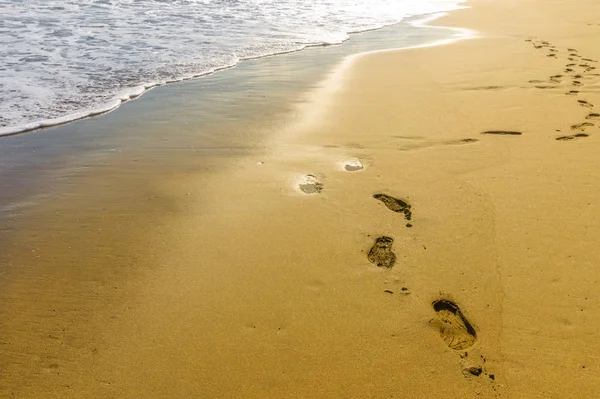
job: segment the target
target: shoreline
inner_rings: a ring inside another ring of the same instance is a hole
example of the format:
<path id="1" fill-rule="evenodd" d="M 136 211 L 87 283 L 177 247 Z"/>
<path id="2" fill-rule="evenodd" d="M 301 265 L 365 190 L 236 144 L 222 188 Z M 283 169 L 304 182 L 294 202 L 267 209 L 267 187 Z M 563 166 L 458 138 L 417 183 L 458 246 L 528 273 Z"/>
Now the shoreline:
<path id="1" fill-rule="evenodd" d="M 323 78 L 326 70 L 332 67 L 348 54 L 376 48 L 386 48 L 412 42 L 438 40 L 437 32 L 426 28 L 416 36 L 414 27 L 406 22 L 359 35 L 356 40 L 348 41 L 342 46 L 319 47 L 308 50 L 245 62 L 234 68 L 202 78 L 159 87 L 149 96 L 143 95 L 123 109 L 119 107 L 101 117 L 88 118 L 38 131 L 3 137 L 0 149 L 0 179 L 8 182 L 2 195 L 2 203 L 14 210 L 9 213 L 0 210 L 5 216 L 26 214 L 31 206 L 23 208 L 20 204 L 37 203 L 40 195 L 56 194 L 57 190 L 46 175 L 51 174 L 54 181 L 69 181 L 64 178 L 80 171 L 92 172 L 104 164 L 123 162 L 127 157 L 137 159 L 137 164 L 122 166 L 127 169 L 140 168 L 140 163 L 150 155 L 162 159 L 170 157 L 169 147 L 178 147 L 193 155 L 187 160 L 196 164 L 194 153 L 206 156 L 218 155 L 229 150 L 239 152 L 246 147 L 260 149 L 261 136 L 273 134 L 273 126 L 280 124 L 295 107 L 294 103 L 304 101 L 300 96 Z"/>
<path id="2" fill-rule="evenodd" d="M 600 104 L 600 79 L 592 66 L 600 56 L 594 45 L 595 27 L 584 22 L 600 5 L 585 0 L 576 11 L 569 2 L 519 1 L 488 2 L 472 0 L 469 8 L 448 13 L 440 22 L 479 30 L 477 38 L 442 46 L 378 52 L 352 58 L 297 100 L 285 119 L 274 122 L 260 143 L 243 136 L 256 150 L 219 158 L 203 168 L 166 170 L 160 176 L 121 174 L 126 161 L 81 182 L 79 192 L 102 193 L 93 201 L 68 196 L 43 211 L 61 222 L 57 231 L 46 231 L 44 220 L 23 239 L 23 251 L 11 255 L 11 262 L 19 271 L 0 307 L 9 353 L 3 385 L 17 396 L 31 397 L 42 392 L 47 398 L 112 397 L 312 397 L 316 398 L 385 397 L 586 397 L 597 389 L 600 312 L 597 278 L 600 191 L 597 187 L 598 124 L 594 104 Z"/>
<path id="3" fill-rule="evenodd" d="M 365 33 L 383 29 L 400 24 L 406 20 L 418 19 L 411 25 L 419 27 L 420 16 L 426 23 L 434 20 L 448 12 L 448 11 L 415 15 L 410 15 L 395 23 L 358 31 L 347 32 L 348 38 L 339 43 L 304 44 L 301 48 L 293 50 L 277 52 L 269 54 L 257 56 L 239 58 L 235 64 L 217 67 L 210 70 L 189 76 L 184 76 L 180 78 L 158 82 L 148 83 L 143 83 L 123 91 L 120 97 L 113 99 L 105 105 L 101 105 L 88 110 L 79 111 L 56 118 L 48 119 L 11 127 L 0 127 L 0 138 L 23 134 L 26 134 L 92 118 L 102 116 L 114 111 L 129 102 L 141 97 L 153 89 L 166 85 L 204 78 L 220 72 L 230 70 L 237 67 L 241 63 L 247 61 L 253 61 L 283 55 L 296 53 L 318 47 L 339 46 L 350 40 L 355 36 Z M 438 16 L 431 19 L 426 17 L 431 15 Z M 464 7 L 459 4 L 457 9 Z M 444 44 L 444 40 L 439 44 Z"/>

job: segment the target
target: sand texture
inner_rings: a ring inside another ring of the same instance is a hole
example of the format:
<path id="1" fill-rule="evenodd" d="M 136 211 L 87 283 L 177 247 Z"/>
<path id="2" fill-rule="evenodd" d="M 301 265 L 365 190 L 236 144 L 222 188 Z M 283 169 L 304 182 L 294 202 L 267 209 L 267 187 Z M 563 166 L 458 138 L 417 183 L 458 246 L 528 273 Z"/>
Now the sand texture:
<path id="1" fill-rule="evenodd" d="M 0 375 L 0 397 L 26 398 L 595 398 L 600 387 L 600 247 L 600 62 L 600 3 L 593 0 L 472 0 L 470 8 L 454 12 L 434 23 L 474 29 L 474 38 L 442 46 L 372 53 L 350 58 L 305 99 L 296 112 L 268 141 L 265 153 L 236 159 L 233 166 L 212 168 L 202 175 L 181 173 L 155 180 L 153 197 L 168 198 L 152 206 L 123 197 L 124 209 L 103 216 L 90 207 L 78 215 L 105 230 L 66 231 L 52 242 L 51 258 L 60 265 L 81 261 L 69 271 L 46 270 L 47 291 L 25 295 L 36 276 L 26 270 L 4 305 L 0 349 L 4 353 Z M 82 274 L 76 285 L 71 283 L 73 270 Z M 36 253 L 13 262 L 32 262 Z M 152 228 L 139 228 L 151 218 Z"/>

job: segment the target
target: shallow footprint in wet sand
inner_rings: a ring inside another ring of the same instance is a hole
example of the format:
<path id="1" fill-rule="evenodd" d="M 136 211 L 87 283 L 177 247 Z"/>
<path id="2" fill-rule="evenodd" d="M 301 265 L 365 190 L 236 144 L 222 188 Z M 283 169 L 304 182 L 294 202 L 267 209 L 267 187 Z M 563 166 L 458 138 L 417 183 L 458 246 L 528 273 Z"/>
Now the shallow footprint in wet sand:
<path id="1" fill-rule="evenodd" d="M 396 260 L 396 256 L 392 250 L 393 238 L 385 236 L 383 236 L 376 239 L 367 256 L 368 260 L 372 263 L 379 267 L 391 269 L 394 265 Z"/>
<path id="2" fill-rule="evenodd" d="M 575 139 L 580 138 L 589 137 L 589 135 L 585 133 L 577 133 L 579 134 L 565 136 L 561 136 L 556 138 L 556 140 L 561 141 L 566 141 Z"/>
<path id="3" fill-rule="evenodd" d="M 304 194 L 316 194 L 320 193 L 323 189 L 323 184 L 319 182 L 316 176 L 312 175 L 305 175 L 301 180 L 298 187 Z"/>
<path id="4" fill-rule="evenodd" d="M 574 125 L 571 126 L 571 130 L 584 131 L 589 127 L 593 127 L 594 125 L 594 123 L 589 122 L 585 122 L 583 123 L 582 123 Z"/>
<path id="5" fill-rule="evenodd" d="M 436 323 L 439 329 L 441 337 L 450 348 L 456 350 L 464 350 L 470 348 L 476 341 L 476 332 L 470 323 L 463 314 L 458 306 L 454 302 L 443 299 L 433 301 L 432 305 L 437 315 Z"/>
<path id="6" fill-rule="evenodd" d="M 411 205 L 402 199 L 398 199 L 386 194 L 374 194 L 372 198 L 379 200 L 385 204 L 387 208 L 395 212 L 404 214 L 406 219 L 410 221 L 412 217 Z"/>
<path id="7" fill-rule="evenodd" d="M 344 170 L 349 172 L 353 172 L 363 170 L 364 168 L 364 164 L 359 160 L 353 160 L 349 161 L 344 162 Z"/>
<path id="8" fill-rule="evenodd" d="M 550 77 L 550 80 L 554 83 L 560 83 L 561 79 L 564 76 L 562 75 L 554 75 Z"/>
<path id="9" fill-rule="evenodd" d="M 600 119 L 600 114 L 598 113 L 591 113 L 585 118 L 589 120 L 590 119 Z"/>
<path id="10" fill-rule="evenodd" d="M 492 135 L 522 135 L 522 132 L 514 131 L 506 131 L 494 130 L 492 131 L 486 131 L 481 133 L 481 134 Z"/>

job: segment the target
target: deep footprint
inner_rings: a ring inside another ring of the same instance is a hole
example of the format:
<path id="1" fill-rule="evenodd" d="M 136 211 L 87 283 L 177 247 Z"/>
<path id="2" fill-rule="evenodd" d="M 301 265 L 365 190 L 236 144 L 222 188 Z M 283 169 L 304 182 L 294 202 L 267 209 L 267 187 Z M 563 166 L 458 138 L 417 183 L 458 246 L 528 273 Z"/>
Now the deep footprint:
<path id="1" fill-rule="evenodd" d="M 448 300 L 443 299 L 432 302 L 432 305 L 437 314 L 439 324 L 438 325 L 442 339 L 445 341 L 449 348 L 456 350 L 464 350 L 470 348 L 476 341 L 476 332 L 475 330 L 456 304 Z"/>
<path id="2" fill-rule="evenodd" d="M 347 161 L 344 165 L 344 169 L 349 172 L 353 172 L 360 171 L 364 169 L 364 167 L 363 163 L 359 160 L 353 160 L 351 161 Z"/>
<path id="3" fill-rule="evenodd" d="M 402 199 L 398 199 L 386 194 L 374 194 L 373 197 L 374 198 L 381 201 L 385 204 L 387 208 L 395 212 L 400 213 L 404 213 L 405 219 L 411 221 L 412 217 L 411 205 Z"/>
<path id="4" fill-rule="evenodd" d="M 324 187 L 323 184 L 319 182 L 316 176 L 312 175 L 305 175 L 302 179 L 298 186 L 299 189 L 305 194 L 316 194 L 321 193 Z"/>
<path id="5" fill-rule="evenodd" d="M 396 261 L 396 255 L 392 252 L 393 238 L 385 236 L 381 236 L 383 237 L 378 237 L 369 252 L 367 257 L 369 261 L 379 267 L 391 269 L 394 265 Z"/>

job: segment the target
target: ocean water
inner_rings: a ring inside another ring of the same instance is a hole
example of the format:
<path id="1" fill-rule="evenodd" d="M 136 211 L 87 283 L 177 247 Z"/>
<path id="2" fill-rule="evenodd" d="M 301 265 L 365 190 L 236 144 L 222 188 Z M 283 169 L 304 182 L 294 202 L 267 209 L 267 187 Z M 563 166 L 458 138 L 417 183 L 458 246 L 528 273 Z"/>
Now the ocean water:
<path id="1" fill-rule="evenodd" d="M 384 27 L 411 16 L 457 9 L 461 0 L 141 0 L 0 0 L 0 136 L 57 124 L 108 111 L 158 85 L 206 75 L 235 65 L 242 60 L 301 50 L 309 46 L 341 43 L 349 38 L 349 34 Z"/>

